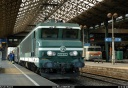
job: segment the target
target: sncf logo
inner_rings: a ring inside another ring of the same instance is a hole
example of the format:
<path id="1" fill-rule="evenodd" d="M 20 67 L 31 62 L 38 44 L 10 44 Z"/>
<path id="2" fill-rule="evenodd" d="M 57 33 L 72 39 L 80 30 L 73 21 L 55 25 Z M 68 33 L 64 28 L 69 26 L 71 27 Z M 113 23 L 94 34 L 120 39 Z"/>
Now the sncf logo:
<path id="1" fill-rule="evenodd" d="M 65 46 L 61 46 L 60 49 L 61 52 L 65 52 L 66 51 L 66 47 Z"/>

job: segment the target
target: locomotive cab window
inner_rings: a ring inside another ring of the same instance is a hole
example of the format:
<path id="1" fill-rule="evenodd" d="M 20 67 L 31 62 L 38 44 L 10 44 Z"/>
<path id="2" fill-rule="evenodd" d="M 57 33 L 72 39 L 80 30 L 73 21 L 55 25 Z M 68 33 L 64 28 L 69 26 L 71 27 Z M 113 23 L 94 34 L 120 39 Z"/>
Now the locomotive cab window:
<path id="1" fill-rule="evenodd" d="M 45 39 L 46 38 L 47 39 L 51 39 L 58 38 L 58 33 L 59 29 L 42 29 L 42 38 Z"/>
<path id="2" fill-rule="evenodd" d="M 78 30 L 66 29 L 64 29 L 63 32 L 63 39 L 78 39 Z"/>

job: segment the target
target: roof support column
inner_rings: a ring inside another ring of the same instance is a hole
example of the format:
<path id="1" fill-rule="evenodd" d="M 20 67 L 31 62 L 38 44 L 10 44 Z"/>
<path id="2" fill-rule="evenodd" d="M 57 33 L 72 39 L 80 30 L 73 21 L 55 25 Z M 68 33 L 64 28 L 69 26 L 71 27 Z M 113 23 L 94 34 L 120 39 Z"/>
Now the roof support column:
<path id="1" fill-rule="evenodd" d="M 108 42 L 105 41 L 105 49 L 106 61 L 107 63 L 109 61 L 108 48 Z M 108 36 L 108 21 L 107 20 L 104 22 L 105 26 L 105 38 L 109 37 Z"/>

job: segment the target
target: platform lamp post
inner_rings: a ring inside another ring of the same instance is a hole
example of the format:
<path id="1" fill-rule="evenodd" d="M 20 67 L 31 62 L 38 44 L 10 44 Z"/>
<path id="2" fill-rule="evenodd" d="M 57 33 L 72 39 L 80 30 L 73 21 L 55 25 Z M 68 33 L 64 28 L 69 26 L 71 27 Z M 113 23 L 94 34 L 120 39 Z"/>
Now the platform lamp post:
<path id="1" fill-rule="evenodd" d="M 113 13 L 108 13 L 107 16 L 108 18 L 112 18 L 112 64 L 115 64 L 115 50 L 114 46 L 115 48 L 114 43 L 114 39 L 115 41 L 114 34 L 114 23 L 113 19 L 116 18 L 117 18 L 118 14 L 117 13 L 111 14 Z"/>
<path id="2" fill-rule="evenodd" d="M 84 25 L 80 25 L 80 26 L 82 30 L 82 33 L 83 37 L 82 35 L 83 39 L 82 42 L 83 40 L 83 58 L 85 56 L 84 53 L 84 41 L 85 43 L 84 36 L 84 30 L 87 28 L 86 25 L 82 26 Z"/>

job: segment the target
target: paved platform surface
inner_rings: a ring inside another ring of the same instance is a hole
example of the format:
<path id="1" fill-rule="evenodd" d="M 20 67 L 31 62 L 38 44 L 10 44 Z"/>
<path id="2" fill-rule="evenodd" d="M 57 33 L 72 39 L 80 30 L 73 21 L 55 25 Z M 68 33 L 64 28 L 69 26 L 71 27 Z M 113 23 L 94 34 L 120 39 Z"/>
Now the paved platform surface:
<path id="1" fill-rule="evenodd" d="M 114 64 L 113 64 L 110 62 L 102 62 L 104 63 L 100 62 L 99 63 L 97 62 L 93 62 L 85 61 L 85 67 L 81 69 L 81 72 L 84 72 L 98 75 L 110 77 L 124 80 L 128 80 L 128 63 L 123 63 L 117 62 Z"/>
<path id="2" fill-rule="evenodd" d="M 15 86 L 56 86 L 58 85 L 49 80 L 44 78 L 39 75 L 35 74 L 37 73 L 32 72 L 29 70 L 17 64 L 12 64 L 11 62 L 4 60 L 6 61 L 1 61 L 0 64 L 1 68 L 0 66 L 0 85 L 4 85 Z"/>

